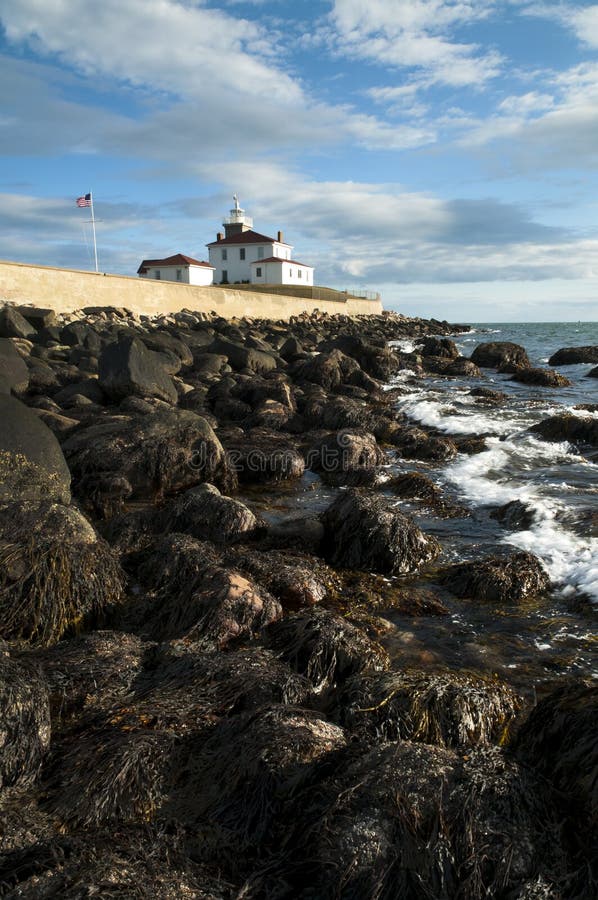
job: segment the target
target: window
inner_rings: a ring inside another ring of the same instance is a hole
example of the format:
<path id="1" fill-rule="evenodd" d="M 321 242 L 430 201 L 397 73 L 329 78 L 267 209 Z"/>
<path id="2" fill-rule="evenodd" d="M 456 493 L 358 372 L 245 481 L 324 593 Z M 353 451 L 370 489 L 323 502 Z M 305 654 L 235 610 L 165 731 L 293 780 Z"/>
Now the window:
<path id="1" fill-rule="evenodd" d="M 298 278 L 302 278 L 302 272 L 299 268 L 297 271 L 297 276 Z"/>
<path id="2" fill-rule="evenodd" d="M 262 277 L 262 268 L 260 267 L 256 267 L 256 277 Z"/>
<path id="3" fill-rule="evenodd" d="M 156 280 L 160 280 L 161 278 L 161 272 L 158 268 L 155 272 L 155 278 Z"/>
<path id="4" fill-rule="evenodd" d="M 289 270 L 289 276 L 292 277 L 293 273 L 293 271 L 291 267 Z"/>
<path id="5" fill-rule="evenodd" d="M 222 269 L 222 277 L 221 282 L 224 283 L 228 283 L 228 274 L 227 270 Z"/>
<path id="6" fill-rule="evenodd" d="M 181 280 L 182 282 L 182 271 L 181 269 L 177 269 L 176 272 L 176 280 L 180 282 Z"/>
<path id="7" fill-rule="evenodd" d="M 245 260 L 246 251 L 245 248 L 240 248 L 240 260 Z"/>
<path id="8" fill-rule="evenodd" d="M 258 247 L 257 250 L 257 258 L 259 259 L 263 259 L 264 257 L 264 248 L 262 247 Z"/>
<path id="9" fill-rule="evenodd" d="M 227 260 L 227 251 L 226 249 L 222 249 L 222 260 L 225 261 Z"/>

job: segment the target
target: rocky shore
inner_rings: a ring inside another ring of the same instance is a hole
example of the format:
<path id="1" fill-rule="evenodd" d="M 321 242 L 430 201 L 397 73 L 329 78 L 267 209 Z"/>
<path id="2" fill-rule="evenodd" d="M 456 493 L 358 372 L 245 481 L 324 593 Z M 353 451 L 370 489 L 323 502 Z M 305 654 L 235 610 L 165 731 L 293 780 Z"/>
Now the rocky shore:
<path id="1" fill-rule="evenodd" d="M 546 595 L 552 586 L 542 564 L 531 552 L 506 550 L 475 560 L 446 560 L 439 540 L 418 525 L 401 504 L 415 498 L 448 520 L 462 513 L 426 474 L 416 470 L 388 475 L 391 458 L 435 464 L 484 449 L 484 435 L 450 436 L 414 424 L 395 410 L 402 388 L 387 386 L 402 371 L 453 378 L 493 367 L 522 383 L 559 389 L 569 381 L 553 369 L 532 367 L 522 346 L 487 341 L 465 359 L 448 335 L 467 331 L 467 326 L 386 314 L 353 319 L 315 314 L 283 322 L 221 319 L 187 312 L 151 319 L 120 309 L 89 308 L 73 315 L 6 305 L 0 312 L 0 896 L 10 898 L 131 898 L 416 900 L 591 900 L 598 892 L 598 687 L 587 679 L 563 679 L 546 688 L 538 702 L 484 672 L 407 667 L 388 653 L 384 639 L 392 614 L 442 619 L 447 592 L 475 603 L 518 604 Z M 597 418 L 557 414 L 539 423 L 535 430 L 542 441 L 568 440 L 590 453 L 597 448 Z M 276 498 L 310 478 L 331 492 L 325 509 L 276 514 Z M 549 363 L 598 362 L 598 347 L 564 348 Z M 480 387 L 475 402 L 493 407 L 505 402 L 500 391 Z M 495 510 L 503 522 L 525 517 L 527 510 L 514 503 Z M 273 513 L 258 499 L 268 493 Z"/>

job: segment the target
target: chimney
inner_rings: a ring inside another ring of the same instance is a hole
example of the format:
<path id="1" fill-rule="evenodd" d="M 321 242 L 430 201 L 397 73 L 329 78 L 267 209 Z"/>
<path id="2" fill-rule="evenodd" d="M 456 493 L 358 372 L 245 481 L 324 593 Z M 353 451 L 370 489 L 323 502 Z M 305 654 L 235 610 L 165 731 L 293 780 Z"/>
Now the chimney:
<path id="1" fill-rule="evenodd" d="M 217 235 L 217 241 L 222 241 L 224 236 L 222 232 L 218 232 Z"/>
<path id="2" fill-rule="evenodd" d="M 279 243 L 283 243 L 283 233 L 280 229 L 278 232 L 278 237 L 277 239 Z"/>

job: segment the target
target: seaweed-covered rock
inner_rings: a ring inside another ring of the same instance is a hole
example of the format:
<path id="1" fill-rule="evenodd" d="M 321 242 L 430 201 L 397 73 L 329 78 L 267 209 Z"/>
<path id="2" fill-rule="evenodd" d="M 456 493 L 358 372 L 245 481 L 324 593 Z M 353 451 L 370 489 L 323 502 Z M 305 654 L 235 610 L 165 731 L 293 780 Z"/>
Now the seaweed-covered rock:
<path id="1" fill-rule="evenodd" d="M 401 456 L 408 459 L 414 459 L 430 461 L 443 462 L 455 457 L 458 451 L 457 445 L 451 438 L 440 435 L 432 435 L 418 427 L 400 427 L 391 438 L 390 442 L 399 450 Z"/>
<path id="2" fill-rule="evenodd" d="M 83 515 L 73 508 L 50 503 L 40 504 L 16 504 L 0 508 L 0 635 L 8 639 L 19 639 L 44 646 L 56 642 L 66 633 L 75 631 L 84 624 L 96 624 L 103 619 L 107 611 L 121 602 L 123 594 L 124 574 L 113 551 L 98 535 Z"/>
<path id="3" fill-rule="evenodd" d="M 115 631 L 100 630 L 68 640 L 63 640 L 49 648 L 37 651 L 34 656 L 36 663 L 41 667 L 48 685 L 53 716 L 61 722 L 83 713 L 107 709 L 123 699 L 143 670 L 145 656 L 150 646 L 134 635 Z"/>
<path id="4" fill-rule="evenodd" d="M 326 583 L 329 572 L 321 571 L 327 568 L 321 561 L 309 556 L 273 550 L 265 552 L 244 550 L 234 550 L 224 555 L 223 563 L 248 574 L 267 589 L 272 595 L 278 599 L 286 610 L 291 610 L 314 605 L 323 600 L 327 592 Z"/>
<path id="5" fill-rule="evenodd" d="M 308 783 L 317 766 L 346 745 L 345 732 L 313 711 L 285 706 L 273 706 L 266 710 L 234 716 L 219 722 L 201 742 L 193 740 L 188 761 L 165 811 L 199 831 L 197 852 L 205 858 L 226 859 L 236 868 L 242 867 L 251 855 L 261 853 L 277 825 L 284 836 L 286 820 L 292 809 L 291 799 L 298 789 Z"/>
<path id="6" fill-rule="evenodd" d="M 548 365 L 568 365 L 584 363 L 598 363 L 598 345 L 592 345 L 590 346 L 585 346 L 562 348 L 555 352 L 548 360 Z"/>
<path id="7" fill-rule="evenodd" d="M 154 592 L 155 602 L 145 617 L 147 621 L 141 627 L 155 640 L 166 640 L 184 637 L 189 640 L 201 640 L 208 645 L 222 647 L 237 638 L 253 636 L 282 614 L 281 604 L 265 590 L 238 572 L 222 567 L 211 545 L 177 534 L 167 536 L 142 551 L 142 561 L 138 571 L 139 577 Z"/>
<path id="8" fill-rule="evenodd" d="M 14 397 L 0 395 L 0 420 L 2 424 L 0 431 L 0 503 L 9 503 L 17 500 L 28 501 L 52 499 L 68 503 L 70 499 L 70 487 L 71 477 L 63 453 L 54 434 L 34 412 Z"/>
<path id="9" fill-rule="evenodd" d="M 588 372 L 586 377 L 598 378 L 598 365 Z"/>
<path id="10" fill-rule="evenodd" d="M 344 900 L 359 900 L 386 897 L 479 900 L 517 896 L 533 882 L 544 881 L 556 890 L 569 873 L 567 859 L 561 843 L 559 824 L 545 786 L 497 748 L 475 748 L 462 758 L 448 749 L 401 741 L 382 745 L 337 770 L 335 774 L 307 796 L 296 816 L 294 866 L 286 866 L 286 879 L 291 879 L 291 895 L 307 900 L 317 897 L 340 897 Z"/>
<path id="11" fill-rule="evenodd" d="M 226 492 L 236 486 L 236 476 L 229 466 L 224 449 L 207 421 L 193 412 L 177 409 L 156 411 L 153 415 L 122 418 L 81 428 L 64 442 L 63 449 L 74 477 L 75 490 L 85 503 L 100 514 L 113 513 L 119 505 L 114 502 L 114 479 L 125 478 L 130 490 L 123 484 L 125 492 L 120 499 L 120 507 L 126 498 L 146 500 L 185 489 L 204 482 L 211 482 Z"/>
<path id="12" fill-rule="evenodd" d="M 537 704 L 519 731 L 515 743 L 515 752 L 524 763 L 535 768 L 541 775 L 553 783 L 567 803 L 570 812 L 576 820 L 581 811 L 594 830 L 594 838 L 598 841 L 598 686 L 594 683 L 580 679 L 557 686 Z"/>
<path id="13" fill-rule="evenodd" d="M 476 398 L 479 402 L 490 405 L 501 405 L 506 401 L 507 396 L 504 392 L 484 387 L 477 387 L 470 390 L 470 395 Z"/>
<path id="14" fill-rule="evenodd" d="M 120 400 L 127 396 L 154 397 L 175 405 L 178 396 L 172 380 L 166 373 L 158 358 L 138 338 L 126 337 L 118 341 L 107 345 L 102 352 L 99 359 L 99 382 L 105 394 L 113 400 Z"/>
<path id="15" fill-rule="evenodd" d="M 307 457 L 308 467 L 319 473 L 324 480 L 342 484 L 356 483 L 356 477 L 372 472 L 385 461 L 384 453 L 379 447 L 374 436 L 368 432 L 344 430 L 320 439 L 308 452 Z"/>
<path id="16" fill-rule="evenodd" d="M 304 458 L 293 441 L 286 437 L 266 429 L 253 428 L 242 437 L 225 440 L 228 462 L 242 484 L 272 484 L 301 478 L 305 470 Z"/>
<path id="17" fill-rule="evenodd" d="M 537 367 L 517 368 L 511 380 L 525 384 L 559 388 L 571 386 L 572 382 L 567 378 L 554 370 Z"/>
<path id="18" fill-rule="evenodd" d="M 13 785 L 27 786 L 35 780 L 50 743 L 51 730 L 48 688 L 41 674 L 30 665 L 12 659 L 5 653 L 0 653 L 0 789 Z"/>
<path id="19" fill-rule="evenodd" d="M 513 500 L 492 511 L 490 516 L 500 522 L 504 527 L 514 531 L 523 530 L 527 530 L 532 526 L 536 519 L 533 507 L 520 500 Z"/>
<path id="20" fill-rule="evenodd" d="M 4 338 L 0 338 L 0 383 L 4 382 L 8 389 L 18 393 L 26 390 L 29 382 L 29 371 L 25 362 L 16 349 L 12 341 Z"/>
<path id="21" fill-rule="evenodd" d="M 531 365 L 525 349 L 521 346 L 515 343 L 509 342 L 485 342 L 480 344 L 476 347 L 471 355 L 471 361 L 480 367 L 493 368 L 497 368 L 505 364 L 512 364 L 523 367 L 528 367 Z"/>
<path id="22" fill-rule="evenodd" d="M 475 600 L 499 603 L 508 603 L 517 602 L 543 593 L 549 588 L 549 578 L 539 560 L 529 552 L 521 551 L 509 555 L 488 557 L 477 561 L 456 564 L 445 569 L 441 576 L 442 583 L 455 595 Z"/>
<path id="23" fill-rule="evenodd" d="M 322 518 L 324 529 L 324 555 L 336 567 L 353 568 L 391 574 L 404 574 L 417 571 L 421 566 L 437 555 L 439 547 L 435 539 L 424 534 L 409 517 L 377 498 L 350 490 L 341 494 L 325 512 Z"/>
<path id="24" fill-rule="evenodd" d="M 433 336 L 427 336 L 417 341 L 417 349 L 420 354 L 425 357 L 435 357 L 453 360 L 459 358 L 459 352 L 455 342 L 447 338 L 441 338 Z"/>
<path id="25" fill-rule="evenodd" d="M 503 739 L 519 707 L 519 700 L 510 688 L 496 680 L 471 673 L 448 672 L 432 674 L 420 672 L 386 672 L 359 676 L 347 682 L 336 702 L 335 720 L 345 727 L 371 740 L 385 741 L 403 739 L 456 749 L 478 744 L 497 743 Z"/>
<path id="26" fill-rule="evenodd" d="M 168 733 L 141 726 L 132 728 L 128 717 L 121 721 L 115 716 L 110 720 L 101 719 L 79 733 L 67 735 L 56 747 L 46 775 L 46 808 L 53 813 L 66 828 L 75 830 L 105 825 L 120 826 L 124 824 L 151 822 L 164 799 L 173 773 L 174 737 Z"/>
<path id="27" fill-rule="evenodd" d="M 227 543 L 249 538 L 255 535 L 260 527 L 258 520 L 252 511 L 239 500 L 223 496 L 213 484 L 204 484 L 189 489 L 175 498 L 165 512 L 166 530 L 186 533 L 200 540 L 205 540 L 217 543 Z"/>
<path id="28" fill-rule="evenodd" d="M 382 671 L 388 668 L 389 662 L 387 654 L 380 645 L 373 641 L 359 628 L 351 624 L 341 617 L 325 609 L 315 609 L 290 615 L 269 627 L 266 637 L 268 646 L 296 671 L 307 677 L 317 692 L 333 686 L 354 675 L 366 671 Z"/>
<path id="29" fill-rule="evenodd" d="M 545 440 L 552 441 L 568 441 L 573 444 L 582 445 L 598 446 L 598 419 L 590 417 L 583 417 L 565 413 L 549 417 L 534 425 L 530 428 L 530 432 L 538 435 Z"/>

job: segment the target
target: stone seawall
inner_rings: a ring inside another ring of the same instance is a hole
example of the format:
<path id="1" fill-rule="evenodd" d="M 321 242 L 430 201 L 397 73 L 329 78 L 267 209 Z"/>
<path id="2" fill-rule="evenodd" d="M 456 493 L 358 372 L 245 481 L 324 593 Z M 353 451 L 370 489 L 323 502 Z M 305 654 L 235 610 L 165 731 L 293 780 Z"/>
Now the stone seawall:
<path id="1" fill-rule="evenodd" d="M 70 312 L 87 306 L 126 307 L 139 314 L 155 315 L 160 313 L 175 312 L 185 308 L 200 312 L 216 312 L 226 318 L 247 316 L 265 318 L 284 319 L 317 309 L 322 312 L 347 315 L 380 314 L 383 305 L 378 301 L 355 299 L 344 301 L 317 300 L 241 290 L 213 286 L 205 287 L 162 281 L 154 281 L 132 277 L 0 261 L 0 300 L 51 308 L 59 312 Z"/>

